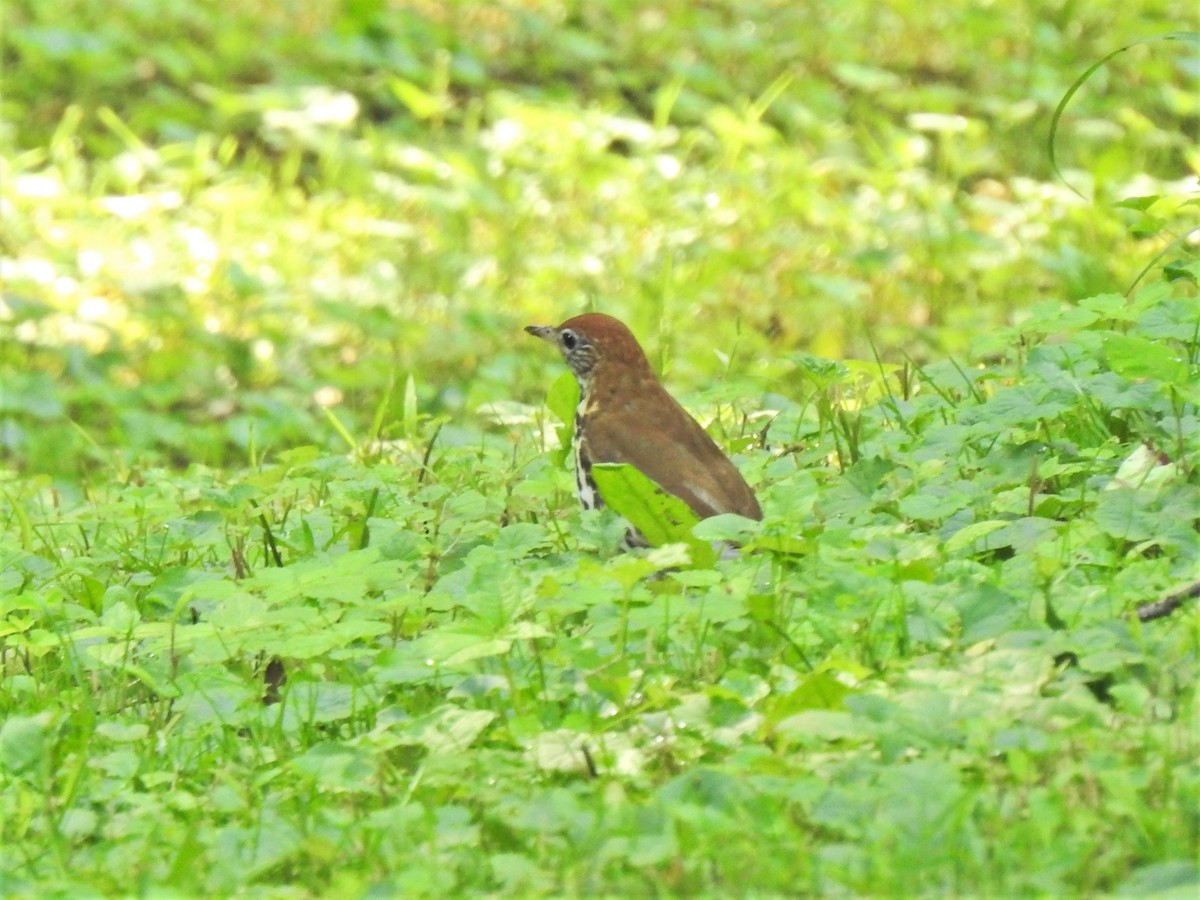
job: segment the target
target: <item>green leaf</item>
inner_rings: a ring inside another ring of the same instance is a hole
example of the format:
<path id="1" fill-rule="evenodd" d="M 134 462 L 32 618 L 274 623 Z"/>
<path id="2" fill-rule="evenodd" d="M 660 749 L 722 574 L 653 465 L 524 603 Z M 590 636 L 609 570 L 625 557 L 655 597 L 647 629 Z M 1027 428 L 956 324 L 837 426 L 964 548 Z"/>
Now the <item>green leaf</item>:
<path id="1" fill-rule="evenodd" d="M 443 104 L 440 99 L 412 82 L 398 77 L 394 77 L 388 80 L 388 86 L 396 98 L 418 119 L 430 119 L 443 109 Z"/>
<path id="2" fill-rule="evenodd" d="M 1054 301 L 1042 301 L 1032 305 L 1029 311 L 1029 316 L 1020 323 L 1020 330 L 1026 334 L 1051 334 L 1076 331 L 1088 327 L 1099 319 L 1099 314 L 1083 304 L 1077 305 Z"/>
<path id="3" fill-rule="evenodd" d="M 806 677 L 793 690 L 777 698 L 769 707 L 769 721 L 775 724 L 794 714 L 810 710 L 843 710 L 845 698 L 856 690 L 841 679 L 839 671 L 834 667 L 822 666 Z"/>
<path id="4" fill-rule="evenodd" d="M 331 554 L 280 568 L 262 569 L 243 583 L 243 587 L 260 591 L 272 606 L 283 606 L 305 597 L 320 600 L 334 601 L 349 605 L 369 604 L 371 592 L 380 589 L 394 579 L 395 567 L 391 561 L 381 560 L 379 548 L 369 548 L 340 554 Z"/>
<path id="5" fill-rule="evenodd" d="M 1164 278 L 1169 281 L 1186 281 L 1194 285 L 1200 283 L 1200 264 L 1178 260 L 1166 264 L 1163 268 Z"/>
<path id="6" fill-rule="evenodd" d="M 1115 895 L 1127 897 L 1157 897 L 1164 898 L 1194 896 L 1200 891 L 1200 867 L 1193 860 L 1183 859 L 1170 859 L 1165 861 L 1142 866 L 1134 871 L 1118 888 Z"/>
<path id="7" fill-rule="evenodd" d="M 37 766 L 45 757 L 46 730 L 50 719 L 49 715 L 44 713 L 33 716 L 12 716 L 6 720 L 0 730 L 0 768 L 11 774 L 21 774 Z"/>
<path id="8" fill-rule="evenodd" d="M 561 466 L 565 461 L 572 445 L 575 413 L 580 397 L 579 386 L 573 374 L 566 371 L 553 383 L 547 395 L 546 404 L 551 411 L 563 424 L 556 429 L 560 449 L 551 455 L 556 465 Z"/>
<path id="9" fill-rule="evenodd" d="M 546 404 L 553 414 L 566 426 L 573 429 L 575 411 L 578 405 L 580 397 L 579 384 L 572 373 L 566 371 L 552 385 L 547 395 Z"/>
<path id="10" fill-rule="evenodd" d="M 743 544 L 757 533 L 761 527 L 759 522 L 736 514 L 728 513 L 709 517 L 698 523 L 693 530 L 694 536 L 707 542 L 722 541 L 733 541 L 739 544 Z"/>
<path id="11" fill-rule="evenodd" d="M 454 668 L 475 660 L 506 655 L 512 648 L 512 640 L 505 638 L 494 638 L 469 630 L 455 630 L 444 628 L 430 633 L 426 638 L 423 646 L 430 660 L 437 664 Z"/>
<path id="12" fill-rule="evenodd" d="M 798 371 L 805 376 L 818 387 L 823 388 L 839 383 L 848 379 L 850 372 L 848 367 L 842 362 L 819 357 L 805 353 L 798 353 L 791 357 Z"/>
<path id="13" fill-rule="evenodd" d="M 598 489 L 606 504 L 639 530 L 653 547 L 671 543 L 682 543 L 688 545 L 693 566 L 700 568 L 710 568 L 715 563 L 716 553 L 709 544 L 696 538 L 691 530 L 699 520 L 683 501 L 669 494 L 631 465 L 606 463 L 593 466 L 592 473 Z"/>
<path id="14" fill-rule="evenodd" d="M 1113 537 L 1129 541 L 1152 540 L 1162 535 L 1163 529 L 1161 518 L 1162 514 L 1154 492 L 1127 488 L 1102 492 L 1093 515 L 1096 526 Z"/>
<path id="15" fill-rule="evenodd" d="M 1195 341 L 1200 329 L 1200 299 L 1192 297 L 1188 298 L 1178 297 L 1158 303 L 1146 310 L 1138 317 L 1133 332 L 1138 336 L 1158 341 L 1171 340 L 1187 343 Z"/>
<path id="16" fill-rule="evenodd" d="M 284 722 L 294 726 L 301 723 L 309 726 L 320 723 L 328 723 L 346 720 L 373 703 L 371 696 L 356 685 L 333 682 L 300 682 L 289 687 L 289 695 L 284 714 Z"/>
<path id="17" fill-rule="evenodd" d="M 1104 352 L 1107 363 L 1113 371 L 1129 379 L 1150 378 L 1170 384 L 1183 385 L 1190 380 L 1190 369 L 1183 360 L 1172 355 L 1170 348 L 1160 343 L 1132 335 L 1113 335 L 1104 341 Z"/>
<path id="18" fill-rule="evenodd" d="M 338 743 L 328 742 L 320 744 L 293 758 L 287 763 L 286 768 L 312 780 L 324 790 L 362 793 L 369 790 L 368 786 L 375 777 L 378 758 L 363 749 Z"/>
<path id="19" fill-rule="evenodd" d="M 1135 318 L 1137 310 L 1123 294 L 1109 293 L 1086 298 L 1079 301 L 1079 306 L 1096 312 L 1105 319 L 1131 321 Z"/>
<path id="20" fill-rule="evenodd" d="M 759 535 L 743 548 L 743 552 L 748 553 L 759 550 L 786 555 L 801 556 L 811 554 L 813 549 L 813 543 L 801 537 L 784 535 Z"/>
<path id="21" fill-rule="evenodd" d="M 1126 198 L 1113 204 L 1115 208 L 1126 208 L 1141 211 L 1145 211 L 1160 199 L 1160 195 L 1150 195 L 1146 196 L 1139 196 Z"/>
<path id="22" fill-rule="evenodd" d="M 498 716 L 496 712 L 485 710 L 463 710 L 447 704 L 435 710 L 414 724 L 413 731 L 419 741 L 432 754 L 455 754 L 465 752 L 482 733 Z"/>
<path id="23" fill-rule="evenodd" d="M 944 549 L 947 554 L 953 554 L 971 546 L 988 535 L 1006 526 L 1007 522 L 996 520 L 990 520 L 973 523 L 957 531 L 944 542 Z"/>
<path id="24" fill-rule="evenodd" d="M 1135 225 L 1131 226 L 1131 234 L 1138 239 L 1146 239 L 1154 236 L 1160 233 L 1167 224 L 1166 220 L 1156 216 L 1143 215 Z"/>

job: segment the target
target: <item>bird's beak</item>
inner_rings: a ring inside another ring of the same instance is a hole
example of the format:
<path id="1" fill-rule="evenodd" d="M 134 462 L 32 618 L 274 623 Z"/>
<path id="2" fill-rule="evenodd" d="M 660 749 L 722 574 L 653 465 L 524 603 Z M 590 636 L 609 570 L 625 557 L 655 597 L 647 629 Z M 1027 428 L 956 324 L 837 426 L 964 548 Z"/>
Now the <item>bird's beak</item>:
<path id="1" fill-rule="evenodd" d="M 527 325 L 524 330 L 530 334 L 552 343 L 557 343 L 557 330 L 554 326 L 544 325 Z"/>

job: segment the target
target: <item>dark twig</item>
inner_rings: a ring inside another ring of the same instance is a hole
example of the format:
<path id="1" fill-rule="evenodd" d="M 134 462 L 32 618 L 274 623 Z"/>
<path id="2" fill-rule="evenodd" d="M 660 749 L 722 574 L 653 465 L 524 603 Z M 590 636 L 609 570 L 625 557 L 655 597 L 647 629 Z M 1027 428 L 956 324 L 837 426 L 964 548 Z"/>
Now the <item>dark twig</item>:
<path id="1" fill-rule="evenodd" d="M 438 421 L 426 445 L 418 474 L 417 482 L 419 486 L 423 484 L 426 476 L 429 471 L 430 462 L 435 443 L 442 429 L 444 423 Z"/>
<path id="2" fill-rule="evenodd" d="M 282 568 L 283 564 L 282 557 L 277 545 L 270 525 L 263 511 L 255 501 L 251 500 L 251 505 L 255 512 L 257 512 L 260 524 L 263 529 L 265 543 L 273 559 L 276 566 Z"/>
<path id="3" fill-rule="evenodd" d="M 1200 597 L 1200 581 L 1197 581 L 1179 591 L 1169 595 L 1160 600 L 1141 605 L 1137 609 L 1138 620 L 1145 622 L 1164 617 L 1170 614 L 1180 607 L 1186 600 Z"/>

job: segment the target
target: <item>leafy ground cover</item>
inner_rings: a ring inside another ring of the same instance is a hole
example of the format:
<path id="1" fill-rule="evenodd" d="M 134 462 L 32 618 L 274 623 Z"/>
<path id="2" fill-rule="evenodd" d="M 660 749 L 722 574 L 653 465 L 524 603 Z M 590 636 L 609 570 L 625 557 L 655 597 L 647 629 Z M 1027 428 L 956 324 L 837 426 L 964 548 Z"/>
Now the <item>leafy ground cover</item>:
<path id="1" fill-rule="evenodd" d="M 1122 44 L 1188 26 L 1190 4 L 1114 5 L 708 4 L 198 4 L 16 4 L 5 11 L 0 368 L 0 889 L 7 895 L 940 895 L 1193 895 L 1200 880 L 1196 611 L 1139 624 L 1134 609 L 1200 577 L 1200 304 L 1192 228 L 1197 158 L 1196 43 L 1186 40 L 1138 45 L 1084 82 L 1059 124 L 1056 180 L 1045 143 L 1055 105 L 1087 67 Z M 744 542 L 740 557 L 690 564 L 680 547 L 619 555 L 620 521 L 577 509 L 547 394 L 562 368 L 520 330 L 591 305 L 627 319 L 676 391 L 733 453 L 763 502 L 763 523 L 709 519 L 695 536 Z"/>

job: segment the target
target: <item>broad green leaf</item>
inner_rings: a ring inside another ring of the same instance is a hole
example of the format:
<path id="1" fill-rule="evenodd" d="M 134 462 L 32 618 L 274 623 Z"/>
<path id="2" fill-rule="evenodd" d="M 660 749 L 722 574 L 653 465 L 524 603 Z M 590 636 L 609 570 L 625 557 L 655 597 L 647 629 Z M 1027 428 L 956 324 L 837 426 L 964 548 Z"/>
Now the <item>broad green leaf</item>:
<path id="1" fill-rule="evenodd" d="M 545 627 L 536 623 L 527 621 L 522 621 L 514 624 L 507 632 L 507 636 L 515 640 L 528 640 L 554 637 L 554 633 Z"/>
<path id="2" fill-rule="evenodd" d="M 12 716 L 7 718 L 0 730 L 0 767 L 11 774 L 20 774 L 40 764 L 45 758 L 46 731 L 50 721 L 50 714 L 40 713 L 34 716 Z"/>
<path id="3" fill-rule="evenodd" d="M 329 742 L 318 745 L 295 757 L 287 764 L 287 768 L 315 781 L 323 791 L 361 793 L 370 791 L 378 763 L 378 756 L 361 748 L 340 743 Z"/>
<path id="4" fill-rule="evenodd" d="M 1140 211 L 1145 211 L 1160 199 L 1160 195 L 1150 195 L 1146 196 L 1136 196 L 1123 199 L 1113 204 L 1114 207 L 1132 209 Z"/>
<path id="5" fill-rule="evenodd" d="M 271 639 L 270 648 L 273 653 L 285 658 L 308 659 L 321 656 L 329 652 L 347 647 L 357 641 L 379 637 L 389 631 L 389 626 L 382 622 L 349 620 L 327 625 L 317 630 L 308 629 L 301 631 L 294 629 L 283 632 L 278 639 Z"/>
<path id="6" fill-rule="evenodd" d="M 1124 488 L 1102 492 L 1093 514 L 1093 520 L 1100 529 L 1114 537 L 1128 541 L 1151 540 L 1163 535 L 1162 512 L 1157 502 L 1155 491 Z"/>
<path id="7" fill-rule="evenodd" d="M 1163 275 L 1169 281 L 1187 281 L 1194 285 L 1200 282 L 1200 264 L 1178 260 L 1164 264 Z"/>
<path id="8" fill-rule="evenodd" d="M 407 107 L 412 114 L 419 119 L 430 119 L 442 110 L 443 102 L 438 98 L 412 82 L 398 77 L 388 79 L 388 86 L 396 98 Z"/>
<path id="9" fill-rule="evenodd" d="M 496 639 L 476 638 L 476 642 L 466 646 L 445 658 L 444 665 L 451 667 L 457 667 L 473 660 L 506 655 L 512 648 L 512 640 L 506 639 Z"/>
<path id="10" fill-rule="evenodd" d="M 1167 221 L 1159 217 L 1144 215 L 1130 230 L 1132 235 L 1137 238 L 1143 240 L 1154 236 L 1160 233 L 1167 225 Z"/>
<path id="11" fill-rule="evenodd" d="M 956 532 L 945 542 L 945 549 L 948 554 L 952 554 L 969 547 L 977 541 L 998 530 L 1005 527 L 1008 523 L 1004 521 L 990 520 L 970 524 Z"/>
<path id="12" fill-rule="evenodd" d="M 538 769 L 565 772 L 587 772 L 587 759 L 582 748 L 587 744 L 587 736 L 578 732 L 567 729 L 557 729 L 542 732 L 529 741 L 526 750 L 527 757 L 532 765 Z"/>
<path id="13" fill-rule="evenodd" d="M 502 557 L 512 560 L 521 559 L 547 546 L 552 538 L 544 526 L 531 523 L 514 523 L 501 528 L 493 543 L 493 547 Z"/>
<path id="14" fill-rule="evenodd" d="M 560 449 L 552 455 L 556 465 L 560 466 L 564 463 L 572 445 L 575 413 L 580 397 L 579 385 L 572 373 L 568 371 L 562 374 L 552 385 L 547 395 L 546 404 L 554 416 L 564 423 L 556 429 Z"/>
<path id="15" fill-rule="evenodd" d="M 734 541 L 742 545 L 760 530 L 761 524 L 753 520 L 732 513 L 713 516 L 700 521 L 693 529 L 694 536 L 706 542 L 725 541 Z"/>
<path id="16" fill-rule="evenodd" d="M 771 730 L 772 735 L 794 744 L 809 745 L 819 745 L 834 741 L 849 742 L 862 740 L 870 736 L 871 728 L 860 719 L 842 710 L 811 708 L 782 719 Z"/>
<path id="17" fill-rule="evenodd" d="M 241 584 L 245 588 L 262 591 L 264 597 L 271 605 L 282 605 L 303 597 L 321 600 L 331 600 L 353 605 L 370 602 L 368 594 L 395 580 L 395 564 L 389 561 L 381 561 L 379 548 L 368 548 L 336 555 L 332 554 L 283 567 L 263 569 Z"/>
<path id="18" fill-rule="evenodd" d="M 1074 399 L 1064 391 L 1041 384 L 1017 385 L 1001 389 L 982 407 L 965 410 L 960 417 L 960 422 L 978 421 L 982 427 L 996 431 L 1015 425 L 1027 425 L 1052 419 L 1070 409 Z"/>
<path id="19" fill-rule="evenodd" d="M 1172 297 L 1145 310 L 1137 319 L 1133 331 L 1136 335 L 1156 341 L 1177 341 L 1185 345 L 1194 342 L 1200 332 L 1200 298 L 1188 297 Z"/>
<path id="20" fill-rule="evenodd" d="M 512 640 L 494 638 L 470 631 L 445 629 L 436 630 L 427 635 L 423 643 L 423 648 L 427 655 L 435 664 L 456 667 L 473 660 L 508 654 L 512 647 Z"/>
<path id="21" fill-rule="evenodd" d="M 901 499 L 898 505 L 899 512 L 905 517 L 921 521 L 934 521 L 942 519 L 970 506 L 973 500 L 972 487 L 969 482 L 957 480 L 949 484 L 922 485 L 919 489 Z"/>
<path id="22" fill-rule="evenodd" d="M 1115 891 L 1115 896 L 1134 897 L 1155 897 L 1163 899 L 1193 897 L 1200 893 L 1200 869 L 1193 859 L 1174 859 L 1142 866 L 1136 869 Z"/>
<path id="23" fill-rule="evenodd" d="M 683 501 L 668 494 L 634 467 L 626 464 L 604 464 L 593 465 L 592 474 L 598 489 L 606 504 L 641 532 L 651 545 L 657 547 L 671 543 L 687 544 L 691 555 L 692 565 L 699 568 L 709 568 L 715 563 L 716 553 L 708 543 L 695 537 L 692 530 L 699 520 Z"/>
<path id="24" fill-rule="evenodd" d="M 1136 316 L 1138 311 L 1124 295 L 1114 293 L 1098 295 L 1080 300 L 1078 305 L 1086 309 L 1093 310 L 1105 319 L 1132 321 Z"/>
<path id="25" fill-rule="evenodd" d="M 1049 334 L 1080 330 L 1089 326 L 1099 319 L 1099 313 L 1085 306 L 1065 303 L 1058 301 L 1048 300 L 1033 304 L 1029 311 L 1029 317 L 1020 322 L 1020 331 L 1026 334 L 1034 333 Z"/>
<path id="26" fill-rule="evenodd" d="M 794 710 L 817 709 L 835 710 L 844 708 L 844 698 L 854 690 L 839 679 L 836 672 L 826 670 L 816 672 L 804 679 L 790 696 L 788 705 Z"/>
<path id="27" fill-rule="evenodd" d="M 328 723 L 347 719 L 378 701 L 357 685 L 334 682 L 299 682 L 288 687 L 288 695 L 284 714 L 285 720 L 297 724 Z"/>
<path id="28" fill-rule="evenodd" d="M 813 542 L 801 537 L 782 535 L 760 535 L 752 540 L 747 546 L 743 547 L 743 552 L 749 553 L 755 550 L 763 550 L 774 553 L 797 556 L 807 555 L 813 553 Z"/>
<path id="29" fill-rule="evenodd" d="M 798 371 L 809 378 L 817 386 L 823 388 L 846 380 L 850 374 L 850 370 L 844 363 L 804 353 L 793 354 L 792 359 L 796 366 Z"/>
<path id="30" fill-rule="evenodd" d="M 1107 363 L 1115 372 L 1129 379 L 1151 378 L 1168 384 L 1185 385 L 1190 379 L 1189 367 L 1182 359 L 1174 355 L 1170 347 L 1158 342 L 1132 335 L 1113 335 L 1104 342 L 1104 352 Z"/>
<path id="31" fill-rule="evenodd" d="M 420 743 L 426 747 L 431 754 L 464 752 L 497 717 L 497 713 L 486 710 L 466 710 L 447 705 L 432 712 L 413 729 Z"/>
<path id="32" fill-rule="evenodd" d="M 572 373 L 568 371 L 562 374 L 552 385 L 547 395 L 546 404 L 553 414 L 565 425 L 569 428 L 573 428 L 575 412 L 579 402 L 580 394 L 578 382 Z"/>

